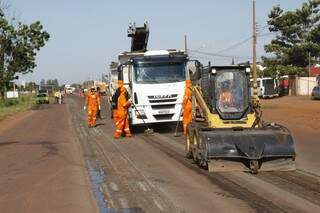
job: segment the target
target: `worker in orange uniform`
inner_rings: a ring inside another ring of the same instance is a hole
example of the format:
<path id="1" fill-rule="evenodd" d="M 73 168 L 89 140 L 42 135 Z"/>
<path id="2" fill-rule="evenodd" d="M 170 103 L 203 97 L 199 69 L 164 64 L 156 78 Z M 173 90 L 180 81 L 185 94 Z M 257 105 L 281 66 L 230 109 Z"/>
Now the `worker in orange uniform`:
<path id="1" fill-rule="evenodd" d="M 89 128 L 91 127 L 95 127 L 96 125 L 96 121 L 97 111 L 100 110 L 100 99 L 96 92 L 94 87 L 92 87 L 86 97 L 85 103 L 84 110 L 87 110 L 88 120 L 88 124 Z"/>
<path id="2" fill-rule="evenodd" d="M 119 79 L 118 84 L 118 93 L 119 95 L 116 101 L 116 108 L 114 111 L 114 118 L 116 125 L 116 129 L 114 134 L 114 138 L 119 139 L 124 133 L 126 137 L 132 137 L 129 126 L 128 114 L 128 110 L 131 105 L 131 100 L 129 99 L 129 95 L 126 89 L 123 85 L 123 81 Z"/>
<path id="3" fill-rule="evenodd" d="M 182 104 L 183 110 L 183 125 L 184 135 L 185 133 L 186 135 L 188 126 L 192 120 L 192 102 L 191 98 L 192 96 L 192 92 L 191 88 L 192 84 L 191 80 L 186 80 L 186 86 L 183 101 L 183 106 Z"/>
<path id="4" fill-rule="evenodd" d="M 100 107 L 97 112 L 97 117 L 96 115 L 97 119 L 102 119 L 101 114 L 101 112 Z M 97 92 L 96 92 L 98 97 L 99 97 L 99 100 L 101 98 L 100 91 L 100 87 L 97 87 L 96 91 L 97 90 Z"/>
<path id="5" fill-rule="evenodd" d="M 225 86 L 223 86 L 222 89 L 222 93 L 220 93 L 220 95 L 219 100 L 222 106 L 225 107 L 230 107 L 232 102 L 232 95 L 230 90 L 229 87 Z"/>

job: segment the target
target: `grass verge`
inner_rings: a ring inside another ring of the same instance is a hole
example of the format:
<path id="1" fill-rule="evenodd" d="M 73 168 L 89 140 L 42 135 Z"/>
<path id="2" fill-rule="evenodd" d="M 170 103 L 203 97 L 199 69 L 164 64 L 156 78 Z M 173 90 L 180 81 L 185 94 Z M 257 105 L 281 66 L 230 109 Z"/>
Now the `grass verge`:
<path id="1" fill-rule="evenodd" d="M 36 105 L 35 102 L 35 96 L 33 95 L 22 95 L 17 99 L 10 99 L 0 100 L 0 120 L 1 120 L 8 116 L 13 115 L 19 112 L 25 111 L 32 108 L 32 107 Z"/>

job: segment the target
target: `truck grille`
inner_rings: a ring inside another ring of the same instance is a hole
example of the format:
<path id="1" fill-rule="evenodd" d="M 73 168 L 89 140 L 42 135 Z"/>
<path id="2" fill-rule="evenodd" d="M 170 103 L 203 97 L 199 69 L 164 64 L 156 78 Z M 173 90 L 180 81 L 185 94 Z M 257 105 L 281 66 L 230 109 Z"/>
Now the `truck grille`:
<path id="1" fill-rule="evenodd" d="M 175 104 L 167 104 L 163 105 L 151 105 L 151 108 L 154 110 L 169 109 L 174 109 L 175 108 Z"/>
<path id="2" fill-rule="evenodd" d="M 175 115 L 173 114 L 166 114 L 164 115 L 152 115 L 154 116 L 156 120 L 168 120 L 173 119 L 171 118 Z"/>
<path id="3" fill-rule="evenodd" d="M 179 95 L 175 94 L 170 94 L 168 95 L 156 95 L 148 96 L 149 102 L 152 103 L 160 103 L 173 102 L 177 101 L 177 96 Z"/>
<path id="4" fill-rule="evenodd" d="M 161 103 L 170 102 L 174 102 L 178 100 L 176 99 L 164 99 L 160 100 L 149 100 L 150 103 Z"/>

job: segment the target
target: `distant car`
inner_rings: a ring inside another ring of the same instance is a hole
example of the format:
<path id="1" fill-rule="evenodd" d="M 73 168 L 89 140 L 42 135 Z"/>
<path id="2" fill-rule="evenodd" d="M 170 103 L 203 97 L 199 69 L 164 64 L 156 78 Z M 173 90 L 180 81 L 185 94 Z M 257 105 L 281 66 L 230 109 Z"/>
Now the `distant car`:
<path id="1" fill-rule="evenodd" d="M 49 104 L 49 97 L 47 93 L 40 93 L 42 94 L 38 94 L 36 97 L 36 103 L 39 104 Z"/>
<path id="2" fill-rule="evenodd" d="M 312 99 L 320 99 L 320 86 L 315 86 L 312 91 L 311 95 Z"/>
<path id="3" fill-rule="evenodd" d="M 76 88 L 74 87 L 65 87 L 65 90 L 66 94 L 73 94 Z"/>
<path id="4" fill-rule="evenodd" d="M 71 87 L 69 88 L 66 89 L 66 94 L 73 94 L 73 90 Z"/>

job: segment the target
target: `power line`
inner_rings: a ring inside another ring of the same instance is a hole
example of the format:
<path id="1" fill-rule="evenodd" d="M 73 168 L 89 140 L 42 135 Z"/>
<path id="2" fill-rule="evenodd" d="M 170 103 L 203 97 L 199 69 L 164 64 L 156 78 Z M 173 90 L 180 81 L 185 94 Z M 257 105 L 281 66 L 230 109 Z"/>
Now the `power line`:
<path id="1" fill-rule="evenodd" d="M 243 40 L 230 46 L 226 48 L 213 53 L 203 52 L 198 50 L 189 50 L 195 53 L 204 54 L 210 54 L 212 56 L 221 57 L 225 57 L 229 58 L 232 57 L 236 57 L 238 56 L 233 56 L 221 55 L 220 53 L 233 49 L 242 45 L 246 43 L 252 39 L 252 36 L 250 36 L 250 37 Z M 271 33 L 258 34 L 257 37 L 262 37 L 270 35 L 273 35 L 277 33 L 273 32 Z"/>
<path id="2" fill-rule="evenodd" d="M 253 38 L 252 37 L 251 35 L 249 38 L 247 38 L 244 40 L 232 45 L 233 46 L 228 47 L 217 52 L 214 54 L 218 54 L 224 52 L 228 50 L 233 49 L 244 44 Z"/>
<path id="3" fill-rule="evenodd" d="M 190 59 L 196 59 L 200 60 L 198 59 L 207 60 L 222 61 L 230 61 L 230 58 L 219 58 L 211 56 L 190 56 Z"/>
<path id="4" fill-rule="evenodd" d="M 258 37 L 262 37 L 271 35 L 275 35 L 278 33 L 274 32 L 269 32 L 271 33 L 258 34 Z"/>
<path id="5" fill-rule="evenodd" d="M 247 42 L 253 38 L 253 36 L 248 37 L 250 38 L 246 38 L 246 39 L 236 43 L 229 47 L 213 53 L 209 52 L 206 52 L 197 50 L 193 50 L 189 49 L 189 51 L 195 54 L 199 54 L 203 55 L 218 58 L 222 58 L 217 60 L 223 60 L 222 57 L 225 60 L 231 59 L 231 58 L 243 60 L 252 60 L 253 58 L 254 57 L 244 56 L 224 55 L 219 53 L 224 52 L 228 50 L 233 49 L 237 47 L 242 45 Z M 278 34 L 276 32 L 272 32 L 270 33 L 258 34 L 257 37 L 261 37 Z M 196 58 L 204 58 L 202 57 L 196 56 L 198 57 Z"/>
<path id="6" fill-rule="evenodd" d="M 224 58 L 235 58 L 245 60 L 252 59 L 252 57 L 236 56 L 227 55 L 223 55 L 219 54 L 206 52 L 195 50 L 188 50 L 191 52 L 198 54 L 210 56 Z"/>

